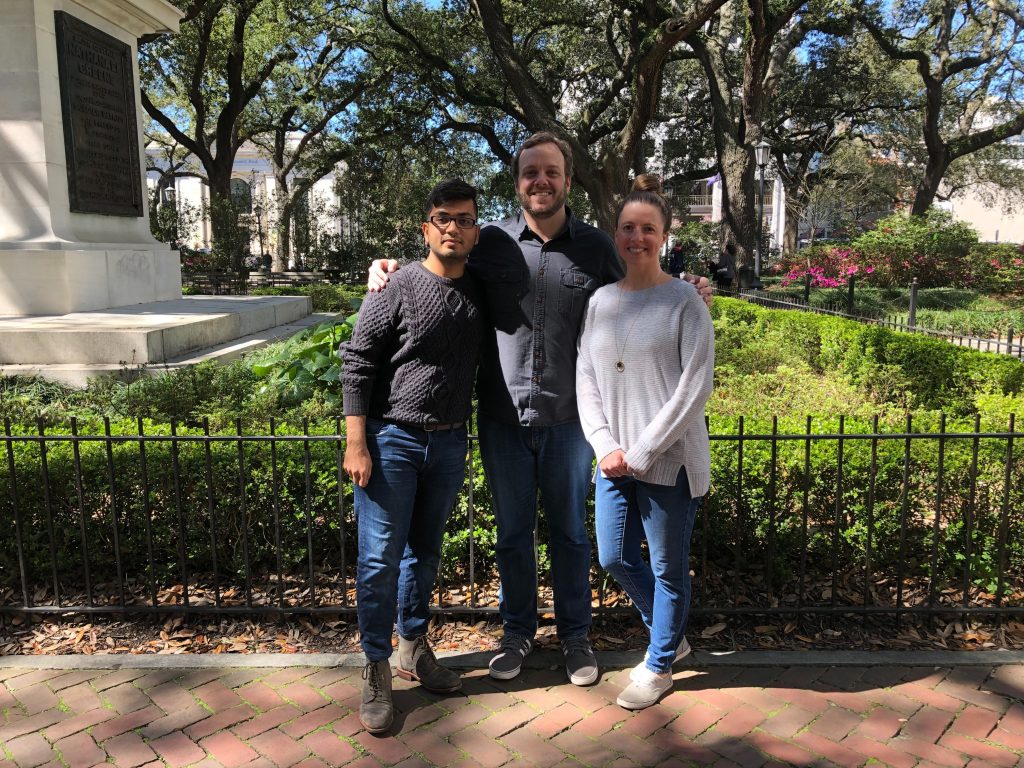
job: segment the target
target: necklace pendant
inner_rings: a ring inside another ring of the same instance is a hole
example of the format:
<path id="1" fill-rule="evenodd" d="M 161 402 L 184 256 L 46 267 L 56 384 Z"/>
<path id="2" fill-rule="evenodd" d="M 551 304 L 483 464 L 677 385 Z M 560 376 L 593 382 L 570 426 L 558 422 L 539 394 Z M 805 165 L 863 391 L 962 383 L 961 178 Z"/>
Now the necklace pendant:
<path id="1" fill-rule="evenodd" d="M 620 361 L 619 361 L 615 363 L 615 368 L 619 373 L 624 372 L 625 368 L 624 364 Z"/>

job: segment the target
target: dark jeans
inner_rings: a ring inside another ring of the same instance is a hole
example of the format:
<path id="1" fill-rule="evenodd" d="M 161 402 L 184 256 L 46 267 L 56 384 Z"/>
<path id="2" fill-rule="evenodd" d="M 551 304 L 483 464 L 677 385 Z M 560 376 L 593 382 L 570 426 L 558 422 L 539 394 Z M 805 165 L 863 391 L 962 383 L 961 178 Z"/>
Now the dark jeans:
<path id="1" fill-rule="evenodd" d="M 586 499 L 590 489 L 593 454 L 578 421 L 547 427 L 527 427 L 506 424 L 481 416 L 479 420 L 480 447 L 485 473 L 492 492 L 497 529 L 496 559 L 501 585 L 500 609 L 506 634 L 533 638 L 537 628 L 537 564 L 534 544 L 538 491 L 542 500 L 550 537 L 548 548 L 550 554 L 557 634 L 562 640 L 588 634 L 591 622 L 590 541 L 585 525 Z"/>
<path id="2" fill-rule="evenodd" d="M 466 428 L 433 432 L 367 419 L 367 442 L 373 465 L 367 488 L 353 487 L 358 530 L 357 613 L 363 651 L 372 663 L 392 656 L 391 640 L 397 613 L 399 635 L 410 640 L 426 633 L 429 616 L 429 603 L 441 555 L 444 528 L 464 479 L 467 437 Z"/>

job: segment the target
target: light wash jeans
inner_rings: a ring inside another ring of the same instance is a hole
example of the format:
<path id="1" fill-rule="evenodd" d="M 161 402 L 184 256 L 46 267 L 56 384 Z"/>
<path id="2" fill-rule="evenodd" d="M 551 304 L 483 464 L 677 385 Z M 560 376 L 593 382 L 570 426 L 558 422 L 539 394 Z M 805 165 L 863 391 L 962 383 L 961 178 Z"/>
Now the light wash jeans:
<path id="1" fill-rule="evenodd" d="M 648 669 L 658 673 L 670 672 L 677 646 L 685 633 L 691 598 L 689 552 L 692 529 L 700 498 L 691 498 L 685 468 L 680 471 L 675 486 L 654 485 L 631 477 L 607 478 L 598 473 L 596 499 L 596 531 L 601 566 L 617 580 L 632 600 L 651 635 L 646 658 Z M 645 537 L 648 543 L 650 564 L 642 556 L 641 543 Z"/>

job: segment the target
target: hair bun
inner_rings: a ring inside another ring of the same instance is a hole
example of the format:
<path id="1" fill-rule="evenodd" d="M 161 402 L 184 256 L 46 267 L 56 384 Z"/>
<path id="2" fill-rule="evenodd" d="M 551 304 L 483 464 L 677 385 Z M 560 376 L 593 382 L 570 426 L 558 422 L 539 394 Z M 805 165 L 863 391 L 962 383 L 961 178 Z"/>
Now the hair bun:
<path id="1" fill-rule="evenodd" d="M 644 173 L 637 176 L 634 180 L 632 186 L 631 191 L 636 192 L 652 192 L 663 196 L 663 191 L 662 180 L 657 174 L 649 173 Z"/>

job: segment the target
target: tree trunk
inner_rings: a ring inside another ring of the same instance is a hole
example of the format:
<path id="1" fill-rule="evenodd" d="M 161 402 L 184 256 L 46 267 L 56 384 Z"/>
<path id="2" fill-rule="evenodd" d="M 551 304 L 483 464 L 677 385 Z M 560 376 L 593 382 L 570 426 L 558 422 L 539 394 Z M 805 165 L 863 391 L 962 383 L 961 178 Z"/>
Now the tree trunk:
<path id="1" fill-rule="evenodd" d="M 734 144 L 731 140 L 727 140 L 722 154 L 721 171 L 722 178 L 723 248 L 733 247 L 737 269 L 754 265 L 754 250 L 757 239 L 757 216 L 754 191 L 754 163 L 745 147 Z"/>
<path id="2" fill-rule="evenodd" d="M 214 262 L 218 267 L 241 273 L 243 269 L 242 255 L 242 244 L 239 237 L 238 212 L 231 195 L 231 179 L 230 166 L 225 170 L 218 165 L 207 168 L 210 198 L 210 219 Z"/>
<path id="3" fill-rule="evenodd" d="M 577 167 L 576 173 L 593 206 L 594 214 L 599 227 L 613 236 L 616 228 L 616 212 L 619 201 L 628 193 L 629 175 L 629 160 L 608 152 L 600 160 L 595 162 L 588 157 L 584 162 L 582 168 Z"/>
<path id="4" fill-rule="evenodd" d="M 925 215 L 934 202 L 942 180 L 948 167 L 947 152 L 930 153 L 923 177 L 918 185 L 911 210 L 911 215 L 918 216 Z"/>
<path id="5" fill-rule="evenodd" d="M 799 228 L 800 222 L 807 208 L 809 196 L 803 185 L 799 180 L 794 184 L 783 183 L 785 198 L 784 204 L 786 213 L 783 237 L 782 248 L 784 254 L 790 256 L 794 255 L 798 249 Z"/>
<path id="6" fill-rule="evenodd" d="M 799 211 L 792 211 L 787 204 L 787 214 L 784 227 L 783 240 L 782 245 L 783 253 L 787 256 L 795 255 L 798 249 L 799 219 Z"/>
<path id="7" fill-rule="evenodd" d="M 277 219 L 275 226 L 276 238 L 276 246 L 273 258 L 273 271 L 287 271 L 291 247 L 291 234 L 290 221 L 292 214 L 292 207 L 289 199 L 287 178 L 277 178 L 276 182 L 275 201 L 276 205 Z"/>

